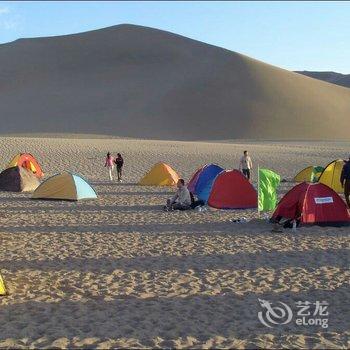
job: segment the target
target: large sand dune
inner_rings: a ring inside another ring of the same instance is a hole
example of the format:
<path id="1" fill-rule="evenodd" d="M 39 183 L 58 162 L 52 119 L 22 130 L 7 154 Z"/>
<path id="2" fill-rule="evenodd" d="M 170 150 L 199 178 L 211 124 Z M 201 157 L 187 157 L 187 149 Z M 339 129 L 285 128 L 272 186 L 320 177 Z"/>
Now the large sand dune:
<path id="1" fill-rule="evenodd" d="M 131 25 L 122 25 L 79 34 L 49 38 L 21 39 L 11 43 L 0 45 L 0 133 L 57 132 L 107 134 L 119 136 L 164 139 L 193 140 L 246 138 L 265 139 L 348 139 L 348 121 L 350 113 L 350 90 L 274 67 L 234 52 L 159 30 Z"/>

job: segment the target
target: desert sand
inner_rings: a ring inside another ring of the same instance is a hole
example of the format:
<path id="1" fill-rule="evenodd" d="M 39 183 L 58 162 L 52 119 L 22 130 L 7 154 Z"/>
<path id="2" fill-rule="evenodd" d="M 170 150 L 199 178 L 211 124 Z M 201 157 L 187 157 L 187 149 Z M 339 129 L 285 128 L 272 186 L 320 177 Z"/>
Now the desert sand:
<path id="1" fill-rule="evenodd" d="M 26 38 L 0 45 L 0 83 L 1 133 L 45 133 L 49 132 L 66 133 L 89 133 L 164 140 L 218 140 L 234 138 L 273 140 L 348 140 L 348 124 L 350 112 L 350 89 L 325 82 L 267 64 L 244 55 L 168 32 L 147 27 L 125 24 L 82 33 L 54 37 Z"/>
<path id="2" fill-rule="evenodd" d="M 321 228 L 316 226 L 299 228 L 295 234 L 287 230 L 282 233 L 272 233 L 270 224 L 253 210 L 226 211 L 210 209 L 206 212 L 163 212 L 160 208 L 173 189 L 136 186 L 137 181 L 155 162 L 162 161 L 169 163 L 187 180 L 197 167 L 214 161 L 226 168 L 237 167 L 239 157 L 245 148 L 251 152 L 255 164 L 275 170 L 288 180 L 300 169 L 309 164 L 325 165 L 333 159 L 347 156 L 350 143 L 270 142 L 237 141 L 233 143 L 175 142 L 113 139 L 0 137 L 0 166 L 2 170 L 16 152 L 31 152 L 41 163 L 46 176 L 65 170 L 75 171 L 86 177 L 98 193 L 98 200 L 75 202 L 32 201 L 28 193 L 0 193 L 0 267 L 10 294 L 0 298 L 0 347 L 41 348 L 191 347 L 200 348 L 349 348 L 349 228 Z M 329 301 L 329 328 L 299 327 L 292 323 L 272 328 L 264 327 L 256 315 L 261 309 L 257 298 L 291 305 L 298 300 Z M 108 150 L 114 153 L 120 151 L 125 157 L 125 176 L 123 184 L 109 183 L 103 157 Z M 281 185 L 279 197 L 293 185 L 288 182 Z M 249 222 L 238 224 L 231 221 L 244 216 Z"/>

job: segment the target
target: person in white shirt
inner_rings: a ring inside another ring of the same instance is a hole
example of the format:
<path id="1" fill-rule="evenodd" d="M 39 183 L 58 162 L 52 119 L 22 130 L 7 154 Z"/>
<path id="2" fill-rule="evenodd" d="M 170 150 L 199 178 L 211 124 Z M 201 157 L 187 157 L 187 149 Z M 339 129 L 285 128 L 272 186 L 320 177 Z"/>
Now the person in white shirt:
<path id="1" fill-rule="evenodd" d="M 251 181 L 251 172 L 253 167 L 251 158 L 248 154 L 248 151 L 244 151 L 244 154 L 240 160 L 239 167 L 239 169 L 248 180 Z"/>
<path id="2" fill-rule="evenodd" d="M 191 206 L 192 202 L 190 193 L 188 189 L 185 185 L 185 181 L 183 179 L 179 179 L 177 183 L 177 190 L 173 198 L 167 200 L 167 204 L 164 208 L 164 210 L 186 210 L 191 209 Z"/>

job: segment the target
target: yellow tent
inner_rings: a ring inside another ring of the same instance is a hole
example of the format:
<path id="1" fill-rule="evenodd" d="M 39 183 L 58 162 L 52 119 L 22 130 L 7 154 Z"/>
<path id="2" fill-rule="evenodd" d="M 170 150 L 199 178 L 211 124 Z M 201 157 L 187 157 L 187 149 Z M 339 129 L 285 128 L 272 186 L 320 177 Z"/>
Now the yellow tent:
<path id="1" fill-rule="evenodd" d="M 331 188 L 338 193 L 343 193 L 344 189 L 342 187 L 340 182 L 340 178 L 342 170 L 344 163 L 344 161 L 340 159 L 331 162 L 325 169 L 322 173 L 319 179 L 319 182 L 324 184 Z"/>
<path id="2" fill-rule="evenodd" d="M 317 182 L 324 169 L 323 167 L 319 166 L 309 166 L 300 171 L 294 178 L 294 182 L 305 182 L 303 181 L 310 182 Z"/>
<path id="3" fill-rule="evenodd" d="M 77 174 L 66 172 L 62 172 L 64 173 L 57 174 L 49 178 L 40 185 L 35 191 L 32 196 L 33 199 L 42 199 L 65 200 L 71 200 L 75 201 L 77 200 L 86 199 L 97 198 L 95 190 L 81 177 Z"/>
<path id="4" fill-rule="evenodd" d="M 152 186 L 173 186 L 178 182 L 179 176 L 170 166 L 164 163 L 158 163 L 139 181 L 139 185 Z"/>
<path id="5" fill-rule="evenodd" d="M 6 295 L 7 293 L 5 284 L 3 279 L 0 273 L 0 296 L 2 295 Z"/>

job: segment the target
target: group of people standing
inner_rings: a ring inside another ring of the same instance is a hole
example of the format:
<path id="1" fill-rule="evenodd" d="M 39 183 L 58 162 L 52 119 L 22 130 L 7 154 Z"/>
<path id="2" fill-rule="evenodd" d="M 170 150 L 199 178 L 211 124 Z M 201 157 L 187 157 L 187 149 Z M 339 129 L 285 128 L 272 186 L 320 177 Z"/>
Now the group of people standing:
<path id="1" fill-rule="evenodd" d="M 109 175 L 110 181 L 113 181 L 113 174 L 115 166 L 116 166 L 117 176 L 117 180 L 118 182 L 122 182 L 122 171 L 124 163 L 124 159 L 120 153 L 117 153 L 117 157 L 113 157 L 110 152 L 108 152 L 106 158 L 105 163 L 105 167 L 107 167 Z"/>

